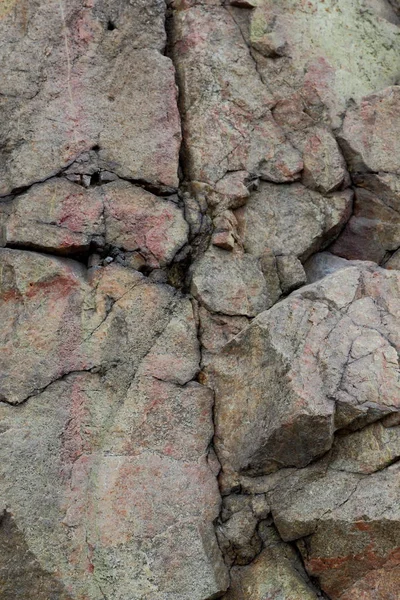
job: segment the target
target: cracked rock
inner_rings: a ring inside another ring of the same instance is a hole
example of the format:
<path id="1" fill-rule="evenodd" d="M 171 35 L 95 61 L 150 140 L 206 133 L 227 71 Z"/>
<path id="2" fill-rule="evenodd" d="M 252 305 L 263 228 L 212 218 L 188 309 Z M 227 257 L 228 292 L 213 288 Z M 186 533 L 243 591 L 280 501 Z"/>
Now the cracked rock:
<path id="1" fill-rule="evenodd" d="M 274 304 L 280 295 L 279 281 L 276 274 L 272 273 L 272 285 L 269 285 L 264 275 L 262 260 L 240 251 L 233 253 L 212 246 L 199 261 L 194 264 L 191 291 L 194 297 L 198 299 L 203 306 L 212 312 L 228 315 L 253 317 Z"/>
<path id="2" fill-rule="evenodd" d="M 172 56 L 177 69 L 179 86 L 182 91 L 181 103 L 182 111 L 186 176 L 193 181 L 204 182 L 213 186 L 229 172 L 242 171 L 276 182 L 292 181 L 299 178 L 303 165 L 300 154 L 286 139 L 284 133 L 274 120 L 269 108 L 272 104 L 269 91 L 260 79 L 248 46 L 232 13 L 223 7 L 207 6 L 196 6 L 174 12 Z"/>
<path id="3" fill-rule="evenodd" d="M 395 597 L 396 582 L 399 574 L 398 558 L 399 548 L 399 465 L 396 464 L 367 477 L 334 470 L 326 471 L 326 467 L 318 465 L 302 470 L 283 481 L 270 498 L 275 522 L 280 534 L 285 541 L 306 537 L 298 543 L 308 573 L 318 579 L 323 590 L 334 600 L 355 598 L 359 600 L 366 597 L 385 599 Z"/>
<path id="4" fill-rule="evenodd" d="M 318 597 L 307 580 L 307 576 L 293 548 L 283 543 L 272 527 L 263 527 L 264 547 L 262 551 L 250 565 L 243 567 L 234 567 L 231 571 L 232 582 L 229 591 L 223 596 L 224 600 L 263 600 L 267 598 L 271 600 L 317 600 Z"/>
<path id="5" fill-rule="evenodd" d="M 299 184 L 277 186 L 262 182 L 257 191 L 253 193 L 246 206 L 236 211 L 236 215 L 239 223 L 239 233 L 242 239 L 244 248 L 247 252 L 255 256 L 260 256 L 269 247 L 277 255 L 291 254 L 303 261 L 314 252 L 323 247 L 338 234 L 351 214 L 352 193 L 348 190 L 326 197 Z"/>
<path id="6" fill-rule="evenodd" d="M 396 174 L 400 174 L 400 163 L 399 154 L 400 144 L 396 133 L 400 125 L 399 118 L 400 86 L 392 86 L 378 93 L 363 97 L 358 105 L 350 107 L 346 113 L 340 137 L 340 141 L 351 170 L 355 172 L 380 172 Z"/>
<path id="7" fill-rule="evenodd" d="M 0 214 L 0 219 L 4 220 L 4 244 L 54 252 L 58 254 L 70 254 L 87 251 L 96 238 L 100 243 L 104 236 L 103 203 L 97 188 L 88 190 L 63 178 L 53 178 L 44 183 L 32 186 L 29 190 L 15 198 L 8 209 L 9 215 Z M 2 207 L 0 203 L 0 212 Z"/>
<path id="8" fill-rule="evenodd" d="M 171 262 L 175 255 L 188 240 L 188 227 L 181 209 L 170 199 L 160 198 L 141 188 L 121 180 L 87 189 L 63 178 L 53 178 L 44 183 L 35 185 L 26 192 L 16 197 L 4 207 L 2 215 L 0 206 L 0 218 L 3 222 L 4 245 L 41 250 L 58 254 L 75 254 L 79 252 L 87 252 L 92 245 L 102 248 L 104 244 L 128 252 L 136 252 L 141 257 L 141 263 L 131 265 L 137 268 L 146 266 L 152 268 L 164 267 Z"/>
<path id="9" fill-rule="evenodd" d="M 235 499 L 231 496 L 223 500 L 225 501 L 222 510 L 222 515 L 231 512 L 230 516 L 216 527 L 217 538 L 226 562 L 231 565 L 233 564 L 244 565 L 250 563 L 260 551 L 262 546 L 262 541 L 258 534 L 257 529 L 258 520 L 252 508 L 250 497 L 238 498 L 235 503 L 236 507 L 233 503 Z"/>
<path id="10" fill-rule="evenodd" d="M 329 450 L 332 445 L 335 430 L 342 428 L 355 429 L 400 409 L 400 389 L 398 359 L 399 331 L 397 298 L 399 282 L 399 273 L 361 265 L 340 270 L 314 284 L 304 287 L 262 314 L 225 346 L 207 368 L 207 377 L 215 389 L 215 407 L 216 449 L 224 472 L 235 480 L 238 474 L 260 475 L 287 466 L 303 467 Z"/>
<path id="11" fill-rule="evenodd" d="M 307 282 L 306 274 L 302 265 L 299 259 L 292 255 L 285 256 L 278 256 L 276 257 L 278 275 L 280 280 L 280 285 L 283 293 L 286 294 L 303 285 Z"/>
<path id="12" fill-rule="evenodd" d="M 400 234 L 400 176 L 382 172 L 381 174 L 368 174 L 356 175 L 352 178 L 359 185 L 355 189 L 354 211 L 344 230 L 337 240 L 333 243 L 330 249 L 333 253 L 348 259 L 365 260 L 373 261 L 379 264 L 385 263 L 391 252 L 395 251 L 399 248 Z"/>
<path id="13" fill-rule="evenodd" d="M 173 66 L 170 59 L 162 55 L 165 42 L 165 5 L 157 1 L 129 3 L 103 0 L 94 3 L 71 2 L 49 3 L 42 0 L 33 0 L 22 10 L 13 11 L 15 2 L 8 2 L 0 21 L 1 50 L 0 55 L 3 77 L 0 128 L 1 147 L 0 195 L 8 194 L 13 190 L 50 177 L 69 165 L 82 153 L 97 147 L 105 169 L 124 177 L 145 180 L 153 184 L 174 188 L 178 186 L 177 170 L 180 139 L 180 126 Z M 113 32 L 107 29 L 110 20 L 115 26 Z"/>
<path id="14" fill-rule="evenodd" d="M 207 464 L 208 450 L 212 434 L 212 391 L 193 380 L 198 373 L 200 356 L 195 319 L 190 301 L 169 286 L 153 283 L 138 273 L 116 265 L 94 269 L 87 278 L 84 269 L 73 261 L 4 248 L 2 252 L 2 312 L 6 315 L 1 356 L 2 400 L 0 404 L 2 469 L 1 505 L 6 506 L 28 548 L 46 573 L 78 599 L 98 600 L 100 592 L 120 600 L 130 595 L 155 600 L 164 600 L 166 593 L 177 600 L 190 596 L 202 600 L 227 589 L 227 572 L 218 547 L 212 523 L 218 517 L 220 497 L 215 477 Z"/>

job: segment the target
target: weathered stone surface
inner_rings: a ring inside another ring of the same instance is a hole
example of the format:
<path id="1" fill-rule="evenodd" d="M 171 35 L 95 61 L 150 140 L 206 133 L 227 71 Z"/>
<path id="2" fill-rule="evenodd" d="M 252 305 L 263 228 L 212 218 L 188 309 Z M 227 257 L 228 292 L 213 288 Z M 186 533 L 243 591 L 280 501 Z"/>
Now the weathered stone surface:
<path id="1" fill-rule="evenodd" d="M 324 246 L 337 235 L 350 215 L 352 199 L 351 191 L 338 192 L 329 197 L 325 197 L 314 191 L 309 190 L 300 184 L 284 185 L 277 186 L 267 183 L 261 183 L 258 191 L 254 192 L 245 207 L 236 211 L 239 224 L 239 230 L 245 250 L 251 254 L 259 257 L 269 247 L 276 255 L 289 254 L 304 260 L 311 254 Z"/>
<path id="2" fill-rule="evenodd" d="M 4 234 L 4 244 L 15 246 L 27 247 L 59 253 L 73 253 L 87 251 L 96 238 L 100 243 L 104 236 L 103 203 L 97 187 L 88 190 L 63 178 L 54 178 L 45 183 L 32 186 L 27 192 L 18 196 L 8 205 L 0 204 L 0 211 L 4 211 L 0 217 L 3 222 Z"/>
<path id="3" fill-rule="evenodd" d="M 397 600 L 400 575 L 399 457 L 400 238 L 399 103 L 400 33 L 397 0 L 171 0 L 84 0 L 4 0 L 0 7 L 0 309 L 3 317 L 0 340 L 0 597 L 9 600 L 268 600 Z"/>
<path id="4" fill-rule="evenodd" d="M 217 352 L 229 341 L 234 337 L 249 324 L 249 318 L 242 316 L 236 316 L 232 317 L 227 315 L 210 313 L 206 308 L 200 306 L 199 313 L 201 341 L 204 349 L 212 353 Z"/>
<path id="5" fill-rule="evenodd" d="M 389 259 L 385 264 L 385 268 L 389 269 L 393 269 L 400 270 L 400 252 L 398 249 Z"/>
<path id="6" fill-rule="evenodd" d="M 251 317 L 256 315 L 274 304 L 280 295 L 279 281 L 276 272 L 271 285 L 269 287 L 263 272 L 263 264 L 262 257 L 258 258 L 241 252 L 233 253 L 212 246 L 201 259 L 194 265 L 191 289 L 192 293 L 209 311 L 229 315 L 246 316 Z"/>
<path id="7" fill-rule="evenodd" d="M 84 269 L 78 263 L 26 252 L 3 249 L 0 251 L 1 269 L 1 310 L 4 321 L 1 342 L 1 387 L 0 396 L 2 400 L 14 404 L 22 402 L 30 396 L 53 381 L 72 371 L 91 369 L 95 364 L 88 356 L 82 344 L 86 333 L 82 319 L 82 307 L 85 295 L 89 290 L 84 277 Z"/>
<path id="8" fill-rule="evenodd" d="M 384 262 L 390 252 L 398 249 L 400 245 L 400 176 L 388 173 L 376 174 L 356 175 L 354 179 L 358 186 L 355 191 L 354 212 L 343 232 L 331 247 L 331 251 L 340 256 L 350 259 L 369 260 L 379 263 Z"/>
<path id="9" fill-rule="evenodd" d="M 17 600 L 21 598 L 32 600 L 45 596 L 52 597 L 62 600 L 71 600 L 71 596 L 63 588 L 50 574 L 43 570 L 40 564 L 30 551 L 23 536 L 9 513 L 5 512 L 1 515 L 0 536 L 1 553 L 0 564 L 0 593 L 2 597 L 11 600 Z"/>
<path id="10" fill-rule="evenodd" d="M 264 527 L 262 533 L 264 540 L 265 547 L 250 566 L 242 567 L 234 567 L 231 572 L 232 581 L 229 591 L 223 596 L 224 600 L 272 600 L 317 600 L 317 596 L 308 583 L 307 577 L 293 548 L 283 543 L 272 527 Z"/>
<path id="11" fill-rule="evenodd" d="M 198 6 L 175 12 L 174 17 L 173 46 L 173 57 L 178 73 L 178 80 L 182 94 L 181 98 L 184 138 L 185 163 L 186 175 L 190 180 L 204 182 L 215 186 L 228 172 L 243 171 L 275 182 L 292 181 L 299 178 L 303 165 L 300 154 L 286 139 L 284 133 L 274 120 L 270 111 L 271 97 L 268 90 L 261 80 L 234 14 L 222 7 Z"/>
<path id="12" fill-rule="evenodd" d="M 226 250 L 233 250 L 235 243 L 238 239 L 237 226 L 237 220 L 232 211 L 225 210 L 219 216 L 214 219 L 214 232 L 212 238 L 212 243 L 217 246 Z"/>
<path id="13" fill-rule="evenodd" d="M 284 293 L 288 293 L 301 286 L 307 282 L 306 274 L 300 261 L 294 255 L 289 255 L 285 256 L 277 256 L 276 260 L 279 279 L 283 294 Z"/>
<path id="14" fill-rule="evenodd" d="M 367 477 L 357 474 L 333 470 L 326 471 L 326 466 L 316 465 L 293 474 L 284 480 L 271 497 L 273 515 L 280 534 L 286 541 L 308 536 L 298 544 L 302 553 L 308 573 L 317 577 L 324 591 L 334 600 L 355 598 L 390 599 L 396 596 L 395 584 L 399 570 L 399 465 L 394 465 Z"/>
<path id="15" fill-rule="evenodd" d="M 396 19 L 388 6 L 382 7 L 383 2 L 365 2 L 361 0 L 311 0 L 305 4 L 296 0 L 262 0 L 252 13 L 249 39 L 253 46 L 263 40 L 266 34 L 278 40 L 280 49 L 277 56 L 265 56 L 258 51 L 255 55 L 261 75 L 273 94 L 275 101 L 289 103 L 300 97 L 305 111 L 304 119 L 322 123 L 329 122 L 336 128 L 341 125 L 341 115 L 350 99 L 358 101 L 364 96 L 393 84 L 397 81 L 399 65 L 399 47 L 398 28 L 392 21 Z M 296 120 L 301 117 L 302 109 L 294 114 Z M 381 17 L 383 8 L 390 20 Z"/>
<path id="16" fill-rule="evenodd" d="M 227 573 L 211 526 L 220 509 L 217 483 L 208 465 L 207 454 L 212 432 L 212 391 L 193 380 L 198 372 L 200 358 L 195 321 L 190 301 L 168 286 L 153 284 L 140 274 L 117 266 L 95 269 L 87 279 L 83 268 L 71 261 L 15 250 L 1 250 L 3 312 L 9 330 L 3 337 L 6 345 L 2 350 L 1 456 L 2 470 L 1 505 L 6 507 L 28 549 L 41 568 L 34 577 L 48 577 L 69 598 L 97 600 L 105 595 L 121 600 L 131 597 L 165 600 L 193 597 L 202 600 L 227 589 Z M 30 573 L 19 574 L 21 590 L 30 583 Z M 20 402 L 18 410 L 11 404 Z"/>
<path id="17" fill-rule="evenodd" d="M 398 0 L 387 0 L 389 1 L 391 5 L 397 13 L 400 13 L 400 1 Z"/>
<path id="18" fill-rule="evenodd" d="M 234 476 L 238 473 L 257 475 L 285 466 L 302 467 L 328 450 L 332 446 L 334 430 L 344 428 L 356 428 L 398 410 L 400 406 L 400 389 L 398 359 L 399 336 L 398 273 L 369 267 L 354 266 L 336 272 L 317 283 L 303 288 L 261 315 L 247 328 L 225 346 L 208 368 L 209 379 L 215 390 L 215 406 L 216 449 L 224 471 Z"/>
<path id="19" fill-rule="evenodd" d="M 307 277 L 307 283 L 313 283 L 338 270 L 353 266 L 363 267 L 361 265 L 375 267 L 374 262 L 366 263 L 367 262 L 352 261 L 342 258 L 328 252 L 319 252 L 310 257 L 305 263 L 304 267 Z"/>
<path id="20" fill-rule="evenodd" d="M 322 193 L 329 193 L 340 187 L 344 182 L 347 174 L 345 162 L 335 139 L 331 133 L 325 129 L 318 128 L 309 132 L 303 147 L 303 154 L 304 168 L 302 180 L 305 185 Z"/>
<path id="21" fill-rule="evenodd" d="M 139 252 L 149 267 L 156 268 L 164 266 L 170 262 L 187 241 L 189 228 L 185 220 L 181 209 L 173 201 L 157 197 L 141 188 L 135 187 L 125 182 L 113 182 L 101 188 L 104 203 L 105 231 L 105 237 L 106 243 L 126 250 Z"/>
<path id="22" fill-rule="evenodd" d="M 257 531 L 258 519 L 252 506 L 251 498 L 248 496 L 230 496 L 224 500 L 221 516 L 223 521 L 216 527 L 216 531 L 219 545 L 224 554 L 225 560 L 230 565 L 235 564 L 244 565 L 250 563 L 259 553 L 262 547 L 262 541 Z"/>
<path id="23" fill-rule="evenodd" d="M 46 2 L 36 0 L 26 5 L 19 2 L 10 2 L 0 18 L 0 33 L 2 41 L 0 58 L 5 84 L 2 89 L 0 138 L 2 143 L 0 181 L 0 194 L 46 179 L 66 167 L 82 153 L 96 147 L 107 169 L 125 177 L 145 180 L 157 185 L 174 187 L 178 185 L 177 172 L 180 132 L 173 67 L 170 60 L 161 54 L 165 43 L 164 19 L 165 7 L 162 2 L 117 3 L 107 0 L 90 3 L 72 2 Z"/>
<path id="24" fill-rule="evenodd" d="M 358 473 L 369 474 L 381 470 L 394 462 L 400 458 L 400 428 L 395 426 L 385 426 L 384 422 L 374 423 L 360 430 L 348 435 L 338 437 L 331 453 L 330 468 L 341 471 L 347 471 L 353 473 Z"/>
<path id="25" fill-rule="evenodd" d="M 359 105 L 350 108 L 346 113 L 340 138 L 341 143 L 351 170 L 357 172 L 363 172 L 367 171 L 400 174 L 400 161 L 399 157 L 400 143 L 398 139 L 397 132 L 400 126 L 399 108 L 400 104 L 400 86 L 392 86 L 380 92 L 362 98 Z"/>
<path id="26" fill-rule="evenodd" d="M 157 197 L 141 188 L 121 180 L 87 189 L 63 178 L 54 178 L 45 183 L 32 186 L 27 192 L 0 206 L 0 218 L 3 223 L 3 243 L 15 247 L 29 247 L 61 254 L 72 254 L 87 251 L 91 248 L 109 246 L 116 247 L 124 251 L 138 253 L 144 264 L 151 268 L 156 268 L 167 265 L 188 240 L 188 225 L 179 206 L 169 199 Z"/>

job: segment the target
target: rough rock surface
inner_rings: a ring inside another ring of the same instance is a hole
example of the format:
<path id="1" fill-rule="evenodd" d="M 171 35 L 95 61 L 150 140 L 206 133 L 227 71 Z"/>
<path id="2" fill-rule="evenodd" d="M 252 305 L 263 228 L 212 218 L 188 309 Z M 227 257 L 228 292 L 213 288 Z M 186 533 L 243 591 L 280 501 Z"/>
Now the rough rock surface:
<path id="1" fill-rule="evenodd" d="M 142 179 L 156 185 L 178 187 L 177 167 L 180 138 L 179 116 L 176 103 L 176 90 L 172 62 L 162 54 L 165 44 L 165 5 L 160 1 L 127 3 L 108 0 L 92 2 L 47 2 L 36 0 L 21 3 L 17 0 L 11 0 L 5 4 L 0 22 L 1 42 L 0 59 L 5 85 L 2 89 L 1 114 L 1 194 L 8 194 L 13 190 L 45 179 L 61 171 L 83 153 L 95 147 L 105 168 L 127 178 Z"/>
<path id="2" fill-rule="evenodd" d="M 360 104 L 350 108 L 346 113 L 340 139 L 356 184 L 354 212 L 342 234 L 332 247 L 332 251 L 340 256 L 350 259 L 371 260 L 380 264 L 390 259 L 390 255 L 400 247 L 400 167 L 397 131 L 399 126 L 400 87 L 394 85 L 380 93 L 363 98 Z"/>
<path id="3" fill-rule="evenodd" d="M 400 327 L 398 298 L 400 281 L 398 272 L 375 269 L 371 267 L 352 267 L 338 271 L 318 282 L 302 289 L 264 313 L 219 352 L 209 367 L 209 376 L 215 390 L 216 414 L 215 425 L 216 447 L 224 472 L 234 478 L 241 473 L 259 475 L 287 466 L 303 467 L 326 452 L 332 446 L 335 430 L 360 427 L 400 409 L 400 385 L 398 359 Z"/>
<path id="4" fill-rule="evenodd" d="M 3 332 L 1 397 L 2 435 L 2 506 L 14 520 L 16 528 L 45 572 L 56 573 L 72 598 L 125 597 L 166 598 L 207 597 L 227 587 L 226 571 L 219 554 L 212 523 L 220 510 L 217 484 L 207 462 L 207 450 L 212 434 L 212 391 L 193 381 L 198 371 L 199 351 L 191 302 L 169 286 L 150 283 L 141 274 L 116 266 L 95 270 L 88 278 L 69 261 L 13 250 L 1 250 L 1 265 L 3 277 L 2 302 L 8 328 Z M 12 405 L 20 403 L 18 411 Z"/>
<path id="5" fill-rule="evenodd" d="M 267 598 L 271 600 L 317 600 L 318 596 L 312 587 L 293 548 L 283 543 L 277 532 L 271 526 L 262 528 L 262 535 L 264 539 L 264 549 L 248 567 L 234 567 L 231 572 L 232 582 L 229 592 L 223 597 L 227 600 L 263 600 Z"/>
<path id="6" fill-rule="evenodd" d="M 400 6 L 397 0 L 79 0 L 2 0 L 0 10 L 0 599 L 10 600 L 397 600 L 400 580 L 400 221 Z"/>

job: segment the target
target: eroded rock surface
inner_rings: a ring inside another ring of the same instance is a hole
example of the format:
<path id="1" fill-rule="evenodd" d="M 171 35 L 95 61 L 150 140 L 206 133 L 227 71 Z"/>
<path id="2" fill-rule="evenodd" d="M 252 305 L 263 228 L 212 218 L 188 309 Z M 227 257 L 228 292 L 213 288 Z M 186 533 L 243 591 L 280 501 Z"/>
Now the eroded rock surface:
<path id="1" fill-rule="evenodd" d="M 397 600 L 400 577 L 400 387 L 398 359 L 400 342 L 399 107 L 400 37 L 398 0 L 170 0 L 84 0 L 4 0 L 0 7 L 0 315 L 0 596 L 6 600 L 281 600 Z"/>
<path id="2" fill-rule="evenodd" d="M 45 179 L 61 171 L 83 153 L 96 148 L 105 167 L 123 177 L 146 180 L 153 184 L 174 187 L 178 186 L 177 171 L 180 133 L 173 65 L 162 53 L 165 45 L 165 5 L 157 0 L 151 3 L 131 3 L 108 0 L 93 2 L 45 2 L 38 0 L 23 2 L 16 0 L 7 3 L 1 13 L 0 28 L 2 42 L 0 59 L 5 83 L 2 90 L 1 115 L 1 194 L 8 194 L 13 190 Z"/>
<path id="3" fill-rule="evenodd" d="M 398 158 L 398 140 L 397 136 L 400 100 L 400 87 L 393 86 L 379 93 L 364 97 L 360 103 L 347 111 L 340 137 L 342 146 L 347 157 L 356 187 L 354 207 L 354 212 L 342 234 L 332 246 L 332 251 L 340 256 L 349 259 L 371 260 L 379 264 L 387 262 L 400 245 L 400 221 L 399 217 L 400 195 L 400 164 Z"/>
<path id="4" fill-rule="evenodd" d="M 258 317 L 218 353 L 209 367 L 209 377 L 215 390 L 216 413 L 215 424 L 215 444 L 224 472 L 232 477 L 232 486 L 239 473 L 259 475 L 287 466 L 304 467 L 331 448 L 336 430 L 358 428 L 400 409 L 400 386 L 398 362 L 399 336 L 399 312 L 398 293 L 400 281 L 398 272 L 360 266 L 337 271 L 318 282 L 303 288 Z"/>
<path id="5" fill-rule="evenodd" d="M 213 432 L 211 416 L 212 391 L 194 381 L 199 368 L 199 348 L 191 302 L 169 286 L 153 284 L 139 273 L 115 266 L 94 270 L 88 278 L 70 261 L 13 250 L 1 250 L 3 312 L 9 329 L 3 332 L 2 367 L 2 500 L 43 571 L 54 574 L 74 598 L 98 598 L 105 594 L 117 598 L 165 598 L 208 597 L 227 587 L 227 573 L 219 553 L 212 524 L 219 512 L 219 495 L 216 482 L 207 462 L 207 451 Z"/>

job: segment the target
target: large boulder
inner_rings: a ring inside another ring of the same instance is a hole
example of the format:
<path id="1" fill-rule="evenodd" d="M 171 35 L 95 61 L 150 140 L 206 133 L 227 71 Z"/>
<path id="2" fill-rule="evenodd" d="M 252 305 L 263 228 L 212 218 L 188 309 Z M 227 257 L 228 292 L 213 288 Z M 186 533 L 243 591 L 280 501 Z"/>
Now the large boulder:
<path id="1" fill-rule="evenodd" d="M 91 270 L 88 277 L 82 266 L 73 261 L 9 249 L 0 251 L 2 280 L 2 312 L 5 316 L 1 357 L 1 476 L 0 499 L 2 518 L 0 542 L 14 558 L 0 561 L 3 591 L 37 600 L 50 588 L 62 599 L 97 600 L 105 595 L 120 600 L 132 597 L 155 600 L 196 598 L 201 600 L 223 592 L 228 585 L 227 574 L 216 540 L 212 522 L 218 517 L 220 498 L 217 483 L 208 461 L 208 450 L 212 434 L 212 391 L 196 381 L 200 357 L 196 327 L 191 302 L 169 286 L 152 283 L 141 274 L 115 265 Z M 30 569 L 15 566 L 21 549 L 30 560 Z M 5 547 L 4 537 L 9 531 L 10 538 Z"/>
<path id="2" fill-rule="evenodd" d="M 270 95 L 259 75 L 235 16 L 223 6 L 200 6 L 182 7 L 174 13 L 173 36 L 173 56 L 182 93 L 181 100 L 183 120 L 185 163 L 186 176 L 191 180 L 207 183 L 213 188 L 229 172 L 244 171 L 244 175 L 258 175 L 268 180 L 277 182 L 292 181 L 299 178 L 303 165 L 300 154 L 286 139 L 283 131 L 275 121 L 269 109 L 272 105 Z"/>
<path id="3" fill-rule="evenodd" d="M 399 316 L 399 272 L 359 265 L 337 271 L 314 284 L 304 287 L 259 316 L 216 355 L 206 371 L 215 391 L 215 444 L 225 475 L 232 477 L 232 486 L 239 474 L 258 475 L 288 466 L 303 467 L 329 450 L 337 430 L 356 429 L 400 409 L 400 387 L 398 357 L 400 339 Z"/>
<path id="4" fill-rule="evenodd" d="M 165 4 L 159 1 L 132 3 L 104 0 L 88 3 L 78 1 L 53 3 L 35 0 L 27 4 L 8 2 L 0 17 L 0 34 L 2 41 L 0 56 L 4 82 L 0 107 L 0 137 L 1 141 L 0 196 L 43 180 L 62 171 L 81 154 L 95 148 L 107 169 L 123 177 L 147 181 L 157 186 L 178 187 L 177 171 L 180 140 L 180 127 L 174 71 L 171 60 L 163 55 L 165 40 Z"/>

